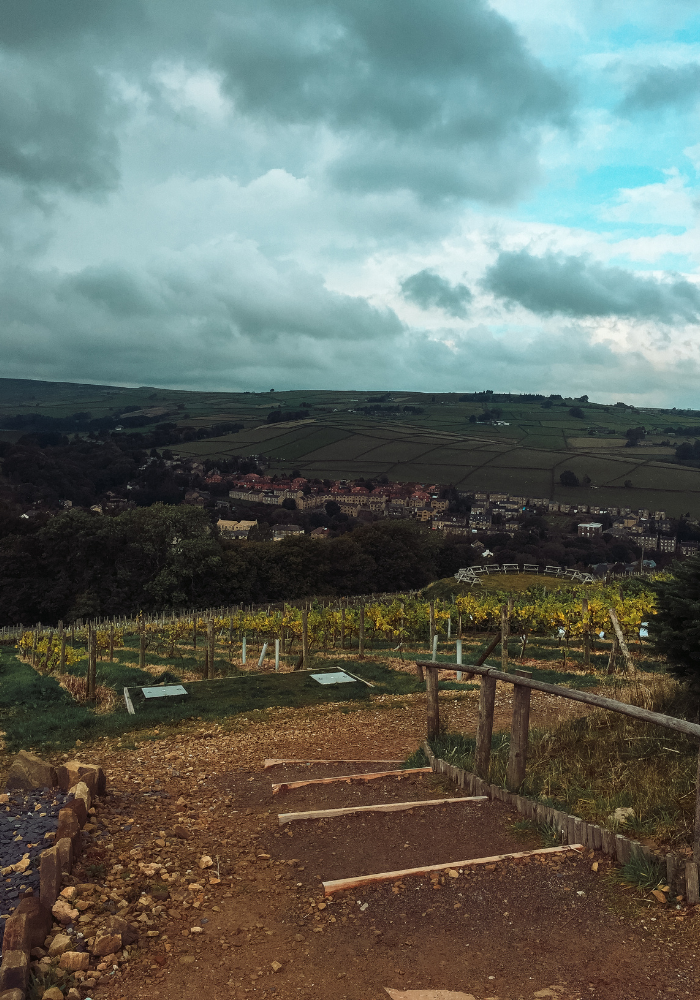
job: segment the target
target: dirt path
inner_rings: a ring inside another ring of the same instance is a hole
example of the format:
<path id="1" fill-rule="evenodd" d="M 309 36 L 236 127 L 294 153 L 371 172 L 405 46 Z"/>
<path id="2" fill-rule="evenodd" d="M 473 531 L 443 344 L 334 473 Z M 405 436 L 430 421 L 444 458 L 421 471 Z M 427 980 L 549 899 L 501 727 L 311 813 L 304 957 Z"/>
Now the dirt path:
<path id="1" fill-rule="evenodd" d="M 325 899 L 320 880 L 385 867 L 395 858 L 402 864 L 482 856 L 490 844 L 498 850 L 523 850 L 539 845 L 514 833 L 511 814 L 499 803 L 465 807 L 452 805 L 378 817 L 365 815 L 279 828 L 277 813 L 396 796 L 383 779 L 356 797 L 354 785 L 324 786 L 271 796 L 275 770 L 262 771 L 263 758 L 399 758 L 415 749 L 424 732 L 425 700 L 399 698 L 348 712 L 325 706 L 305 712 L 269 711 L 256 720 L 237 718 L 228 730 L 217 727 L 152 738 L 130 751 L 104 741 L 84 754 L 103 761 L 114 796 L 98 810 L 98 827 L 75 875 L 78 883 L 100 881 L 104 895 L 144 929 L 132 954 L 117 956 L 96 973 L 89 973 L 81 993 L 97 1000 L 184 1000 L 193 996 L 386 1000 L 385 988 L 459 990 L 479 1000 L 556 997 L 560 1000 L 643 1000 L 700 995 L 695 913 L 641 901 L 607 883 L 605 860 L 568 854 L 561 860 L 499 863 L 493 869 L 403 880 Z M 459 794 L 456 790 L 431 777 L 401 780 L 406 800 Z M 462 697 L 453 708 L 460 729 L 474 732 L 476 700 Z M 544 700 L 533 710 L 544 718 L 550 709 Z M 211 866 L 199 868 L 202 857 L 212 858 Z M 507 725 L 508 705 L 500 706 Z M 90 908 L 84 931 L 90 933 Z M 296 772 L 279 769 L 286 779 Z"/>

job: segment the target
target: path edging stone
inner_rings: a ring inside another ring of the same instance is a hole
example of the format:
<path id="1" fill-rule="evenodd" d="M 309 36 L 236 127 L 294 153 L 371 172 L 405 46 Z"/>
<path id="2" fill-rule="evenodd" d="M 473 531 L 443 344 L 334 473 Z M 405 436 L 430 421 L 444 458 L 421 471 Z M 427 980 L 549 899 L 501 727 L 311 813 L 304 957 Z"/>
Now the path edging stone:
<path id="1" fill-rule="evenodd" d="M 81 831 L 87 820 L 94 796 L 104 794 L 106 787 L 106 777 L 101 766 L 73 760 L 53 770 L 61 790 L 73 795 L 73 801 L 59 811 L 55 843 L 39 855 L 40 885 L 39 896 L 26 896 L 6 921 L 0 970 L 0 1000 L 26 1000 L 32 949 L 41 946 L 53 926 L 52 908 L 60 895 L 63 876 L 70 873 L 81 846 Z M 38 757 L 32 763 L 42 764 Z"/>
<path id="2" fill-rule="evenodd" d="M 518 794 L 510 792 L 503 787 L 486 782 L 474 773 L 450 764 L 434 755 L 427 741 L 423 741 L 422 747 L 434 773 L 444 774 L 471 795 L 484 795 L 515 808 L 525 818 L 554 827 L 557 831 L 563 843 L 573 844 L 578 843 L 614 858 L 623 865 L 633 858 L 644 858 L 662 863 L 666 868 L 666 880 L 672 892 L 685 895 L 689 905 L 695 905 L 700 902 L 700 893 L 698 889 L 698 864 L 674 853 L 662 856 L 637 841 L 615 832 L 585 821 L 579 817 L 570 815 Z"/>

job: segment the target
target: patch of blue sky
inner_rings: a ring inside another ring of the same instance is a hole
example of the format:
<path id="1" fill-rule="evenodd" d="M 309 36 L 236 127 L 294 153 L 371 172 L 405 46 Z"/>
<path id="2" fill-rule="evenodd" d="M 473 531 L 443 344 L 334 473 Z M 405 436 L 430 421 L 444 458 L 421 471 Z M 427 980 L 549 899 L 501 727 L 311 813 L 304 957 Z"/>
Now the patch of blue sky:
<path id="1" fill-rule="evenodd" d="M 601 217 L 607 208 L 617 202 L 620 191 L 664 182 L 666 176 L 662 170 L 645 165 L 604 165 L 592 171 L 575 171 L 567 167 L 551 172 L 547 180 L 537 191 L 534 197 L 520 203 L 511 212 L 511 217 L 524 221 L 562 225 L 589 230 L 596 233 L 616 233 L 621 238 L 666 234 L 681 235 L 687 227 L 656 222 L 623 222 Z"/>
<path id="2" fill-rule="evenodd" d="M 670 273 L 686 274 L 696 271 L 700 259 L 700 249 L 696 257 L 689 254 L 667 252 L 660 255 L 652 261 L 636 259 L 629 254 L 622 254 L 609 258 L 607 262 L 610 266 L 618 266 L 630 271 L 640 272 L 651 271 L 664 271 Z"/>
<path id="3" fill-rule="evenodd" d="M 686 43 L 687 44 L 692 44 L 700 42 L 700 14 L 690 19 L 679 29 L 673 32 L 672 37 L 673 41 Z"/>

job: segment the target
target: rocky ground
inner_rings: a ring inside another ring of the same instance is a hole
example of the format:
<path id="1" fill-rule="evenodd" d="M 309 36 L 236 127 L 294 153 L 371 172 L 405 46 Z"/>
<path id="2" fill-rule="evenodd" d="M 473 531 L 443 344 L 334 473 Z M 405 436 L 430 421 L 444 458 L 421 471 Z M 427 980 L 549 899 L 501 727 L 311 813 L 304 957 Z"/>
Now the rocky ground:
<path id="1" fill-rule="evenodd" d="M 392 990 L 458 990 L 476 1000 L 542 997 L 634 1000 L 699 994 L 696 914 L 681 901 L 663 904 L 614 887 L 605 875 L 611 866 L 604 858 L 568 854 L 560 860 L 508 863 L 433 877 L 408 878 L 326 898 L 321 885 L 333 858 L 347 856 L 371 869 L 380 841 L 383 865 L 393 836 L 398 856 L 425 858 L 427 842 L 445 812 L 462 806 L 441 806 L 431 822 L 427 808 L 413 810 L 414 820 L 345 818 L 340 823 L 278 825 L 278 812 L 342 804 L 338 791 L 314 798 L 309 789 L 273 797 L 271 783 L 295 771 L 263 771 L 263 758 L 398 759 L 415 750 L 425 733 L 425 696 L 375 699 L 369 706 L 322 706 L 304 711 L 272 710 L 209 727 L 195 720 L 185 729 L 142 733 L 135 746 L 123 741 L 76 747 L 72 754 L 105 767 L 109 795 L 97 802 L 83 854 L 64 896 L 71 913 L 35 955 L 35 970 L 46 972 L 41 988 L 48 988 L 60 970 L 61 951 L 90 950 L 97 937 L 107 939 L 111 927 L 129 927 L 129 944 L 83 961 L 86 966 L 57 981 L 64 994 L 103 1000 L 200 996 L 378 1000 Z M 475 732 L 476 692 L 457 697 L 441 696 L 455 728 Z M 526 849 L 537 844 L 516 838 L 509 813 L 491 817 L 499 848 Z M 466 823 L 442 837 L 441 850 L 454 839 L 455 858 L 472 857 Z M 460 794 L 431 776 L 421 792 L 406 786 L 408 799 Z M 544 724 L 554 710 L 546 696 L 533 696 L 532 724 Z M 511 705 L 505 691 L 499 694 L 496 727 L 508 725 Z"/>

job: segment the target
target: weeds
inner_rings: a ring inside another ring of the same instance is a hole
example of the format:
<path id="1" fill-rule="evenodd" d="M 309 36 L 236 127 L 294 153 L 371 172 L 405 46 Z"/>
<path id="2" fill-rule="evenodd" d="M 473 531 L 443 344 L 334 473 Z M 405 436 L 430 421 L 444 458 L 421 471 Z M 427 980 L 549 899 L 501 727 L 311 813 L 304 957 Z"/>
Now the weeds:
<path id="1" fill-rule="evenodd" d="M 520 793 L 604 827 L 615 828 L 610 817 L 618 807 L 631 807 L 635 812 L 624 828 L 659 844 L 675 847 L 691 842 L 694 822 L 697 745 L 684 735 L 611 712 L 598 711 L 565 723 L 552 731 L 531 730 L 526 777 Z M 617 699 L 667 714 L 682 715 L 678 684 L 666 675 L 647 674 L 615 689 Z M 474 771 L 475 739 L 459 734 L 445 733 L 430 742 L 435 755 L 456 766 Z M 510 740 L 508 732 L 493 735 L 489 781 L 505 786 Z"/>
<path id="2" fill-rule="evenodd" d="M 560 845 L 561 841 L 560 835 L 556 827 L 545 823 L 537 823 L 536 821 L 528 819 L 514 821 L 510 826 L 511 831 L 517 836 L 528 838 L 534 836 L 538 836 L 543 847 L 555 847 Z"/>
<path id="3" fill-rule="evenodd" d="M 623 866 L 612 873 L 612 878 L 614 882 L 630 887 L 635 887 L 641 890 L 646 894 L 661 886 L 665 878 L 665 874 L 660 863 L 654 860 L 643 857 L 634 857 Z"/>

